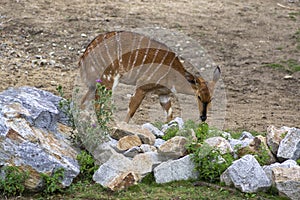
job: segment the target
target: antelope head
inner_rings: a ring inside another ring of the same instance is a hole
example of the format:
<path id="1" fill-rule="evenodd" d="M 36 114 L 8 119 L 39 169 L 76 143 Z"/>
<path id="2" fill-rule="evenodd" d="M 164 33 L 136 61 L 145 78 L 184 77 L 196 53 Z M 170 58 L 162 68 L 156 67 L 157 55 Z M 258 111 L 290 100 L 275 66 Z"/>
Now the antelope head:
<path id="1" fill-rule="evenodd" d="M 216 67 L 213 74 L 213 80 L 209 82 L 205 81 L 200 75 L 201 74 L 197 75 L 194 76 L 190 74 L 186 74 L 186 78 L 191 85 L 191 86 L 194 91 L 197 102 L 200 115 L 200 119 L 204 122 L 207 118 L 207 112 L 209 107 L 211 103 L 215 85 L 218 80 L 219 80 L 221 73 L 220 67 Z"/>

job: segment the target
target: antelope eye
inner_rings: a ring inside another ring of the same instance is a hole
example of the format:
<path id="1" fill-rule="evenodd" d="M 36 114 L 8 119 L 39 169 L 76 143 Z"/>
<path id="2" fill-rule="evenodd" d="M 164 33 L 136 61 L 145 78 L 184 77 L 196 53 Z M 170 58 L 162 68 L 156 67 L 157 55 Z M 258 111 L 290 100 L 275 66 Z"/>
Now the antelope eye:
<path id="1" fill-rule="evenodd" d="M 199 96 L 198 97 L 198 98 L 201 102 L 201 97 Z"/>

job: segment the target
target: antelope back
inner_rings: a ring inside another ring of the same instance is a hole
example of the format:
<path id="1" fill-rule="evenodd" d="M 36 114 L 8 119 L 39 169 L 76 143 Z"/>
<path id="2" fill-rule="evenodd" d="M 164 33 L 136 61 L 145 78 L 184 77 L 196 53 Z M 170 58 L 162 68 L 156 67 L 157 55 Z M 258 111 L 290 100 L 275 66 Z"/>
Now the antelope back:
<path id="1" fill-rule="evenodd" d="M 118 31 L 120 32 L 111 32 L 99 35 L 89 44 L 85 52 L 81 57 L 79 62 L 80 72 L 81 77 L 86 84 L 90 87 L 94 87 L 96 79 L 103 78 L 103 75 L 111 77 L 108 78 L 113 78 L 117 74 L 123 74 L 132 70 L 134 66 L 142 65 L 146 58 L 145 55 L 146 53 L 141 49 L 163 49 L 169 51 L 168 47 L 160 43 L 150 39 L 142 35 L 135 33 Z"/>
<path id="2" fill-rule="evenodd" d="M 185 79 L 185 74 L 187 73 L 179 57 L 165 45 L 150 38 L 137 33 L 120 31 L 116 32 L 111 32 L 99 35 L 89 45 L 79 61 L 80 73 L 82 79 L 92 91 L 94 89 L 95 81 L 100 78 L 107 87 L 111 89 L 114 83 L 114 78 L 118 75 L 122 77 L 121 82 L 132 85 L 140 85 L 157 83 L 170 89 L 176 85 L 177 85 L 176 91 L 184 90 L 188 90 L 188 93 L 192 93 L 192 91 Z"/>

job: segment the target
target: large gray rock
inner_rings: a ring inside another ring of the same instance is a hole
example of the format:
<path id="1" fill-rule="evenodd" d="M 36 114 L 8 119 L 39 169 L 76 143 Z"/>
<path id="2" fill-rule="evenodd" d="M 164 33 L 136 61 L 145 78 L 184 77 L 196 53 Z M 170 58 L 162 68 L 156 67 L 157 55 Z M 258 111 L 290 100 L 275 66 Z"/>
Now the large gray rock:
<path id="1" fill-rule="evenodd" d="M 259 135 L 255 137 L 254 137 L 248 146 L 242 147 L 238 149 L 236 149 L 236 155 L 237 153 L 238 157 L 241 157 L 247 154 L 258 155 L 263 155 L 264 157 L 263 163 L 261 163 L 262 165 L 275 163 L 276 161 L 276 159 L 270 150 L 269 150 L 266 139 L 264 136 Z"/>
<path id="2" fill-rule="evenodd" d="M 154 152 L 147 152 L 138 154 L 132 159 L 126 157 L 120 153 L 112 154 L 108 160 L 103 164 L 99 168 L 95 173 L 92 179 L 97 183 L 114 191 L 123 189 L 136 183 L 141 180 L 144 176 L 151 172 L 152 172 L 153 168 L 162 162 L 167 160 L 167 158 Z"/>
<path id="3" fill-rule="evenodd" d="M 184 123 L 182 118 L 178 117 L 177 117 L 173 120 L 172 120 L 166 124 L 163 125 L 161 129 L 162 132 L 166 132 L 167 130 L 168 129 L 173 127 L 177 127 L 180 129 L 178 130 L 183 129 Z"/>
<path id="4" fill-rule="evenodd" d="M 245 155 L 245 156 L 233 162 L 233 163 L 221 176 L 221 181 L 226 183 L 225 184 L 229 186 L 233 185 L 234 186 L 243 192 L 252 193 L 269 188 L 271 186 L 271 182 L 268 178 L 264 171 L 255 158 L 251 155 Z"/>
<path id="5" fill-rule="evenodd" d="M 134 171 L 129 170 L 129 167 L 132 166 L 132 161 L 121 154 L 113 154 L 104 164 L 100 166 L 93 176 L 93 180 L 97 183 L 101 184 L 101 185 L 110 189 L 113 191 L 120 190 L 125 188 L 136 183 L 141 179 L 138 173 Z"/>
<path id="6" fill-rule="evenodd" d="M 275 168 L 290 168 L 296 166 L 297 166 L 297 165 L 296 161 L 292 160 L 286 160 L 285 162 L 281 163 L 274 163 L 270 165 L 267 165 L 263 166 L 263 169 L 268 177 L 272 182 L 273 184 L 274 182 L 274 181 L 272 177 L 272 169 Z"/>
<path id="7" fill-rule="evenodd" d="M 215 149 L 218 149 L 219 150 L 221 154 L 230 153 L 234 152 L 233 151 L 233 150 L 230 144 L 225 138 L 221 137 L 217 136 L 219 137 L 213 137 L 209 138 L 204 141 L 206 143 L 211 147 Z"/>
<path id="8" fill-rule="evenodd" d="M 293 166 L 295 167 L 287 168 L 280 168 L 280 167 L 272 169 L 273 173 L 273 178 L 276 187 L 279 192 L 280 195 L 283 195 L 288 197 L 292 200 L 299 200 L 300 198 L 300 167 L 298 166 Z"/>
<path id="9" fill-rule="evenodd" d="M 137 135 L 141 140 L 144 144 L 148 144 L 153 145 L 155 141 L 156 138 L 154 134 L 146 128 L 143 129 L 141 126 L 130 124 L 124 123 L 126 122 L 120 122 L 122 123 L 117 123 L 114 128 L 113 126 L 114 131 L 111 133 L 111 137 L 118 140 L 122 138 L 123 137 L 133 135 Z"/>
<path id="10" fill-rule="evenodd" d="M 76 159 L 77 151 L 71 145 L 67 133 L 71 130 L 63 124 L 67 124 L 67 118 L 59 111 L 58 104 L 61 98 L 54 95 L 48 92 L 29 87 L 22 87 L 18 88 L 12 88 L 0 93 L 0 166 L 5 166 L 7 165 L 20 167 L 22 170 L 30 172 L 28 181 L 25 182 L 28 189 L 37 190 L 41 187 L 42 181 L 40 177 L 40 173 L 53 174 L 58 168 L 64 168 L 64 177 L 62 181 L 62 186 L 69 186 L 74 178 L 79 174 L 79 167 Z"/>
<path id="11" fill-rule="evenodd" d="M 157 137 L 161 137 L 164 136 L 164 132 L 163 132 L 156 127 L 150 123 L 146 123 L 142 125 L 143 130 L 144 129 L 147 129 L 148 130 L 152 133 Z"/>
<path id="12" fill-rule="evenodd" d="M 287 133 L 288 132 L 290 128 L 284 126 L 279 129 L 278 129 L 274 126 L 269 126 L 267 129 L 266 140 L 267 138 L 267 143 L 270 149 L 274 155 L 277 155 L 279 146 L 281 141 Z"/>
<path id="13" fill-rule="evenodd" d="M 176 136 L 170 139 L 160 146 L 159 145 L 158 151 L 159 153 L 174 159 L 176 159 L 185 155 L 186 151 L 186 149 L 185 145 L 187 141 L 188 140 L 184 137 L 180 136 Z"/>
<path id="14" fill-rule="evenodd" d="M 181 180 L 196 179 L 198 176 L 197 172 L 195 171 L 195 167 L 190 155 L 188 155 L 184 157 L 177 160 L 172 160 L 165 162 L 161 163 L 161 164 L 154 168 L 154 173 L 155 179 L 157 183 L 166 183 L 168 182 Z"/>
<path id="15" fill-rule="evenodd" d="M 92 154 L 95 160 L 95 164 L 99 165 L 99 166 L 103 164 L 109 160 L 111 156 L 118 154 L 120 154 L 116 151 L 118 150 L 117 145 L 117 141 L 112 138 L 108 137 L 108 141 L 106 141 L 102 143 L 98 144 L 99 145 L 95 148 L 90 148 L 89 150 Z"/>
<path id="16" fill-rule="evenodd" d="M 284 160 L 291 159 L 296 160 L 300 158 L 300 129 L 294 128 L 290 128 L 292 129 L 289 129 L 287 134 L 284 138 L 280 143 L 277 154 L 278 159 L 280 160 Z"/>
<path id="17" fill-rule="evenodd" d="M 117 147 L 120 151 L 124 151 L 132 148 L 136 146 L 140 146 L 142 145 L 142 141 L 140 139 L 137 135 L 127 135 L 129 136 L 125 136 L 121 138 L 118 142 Z"/>

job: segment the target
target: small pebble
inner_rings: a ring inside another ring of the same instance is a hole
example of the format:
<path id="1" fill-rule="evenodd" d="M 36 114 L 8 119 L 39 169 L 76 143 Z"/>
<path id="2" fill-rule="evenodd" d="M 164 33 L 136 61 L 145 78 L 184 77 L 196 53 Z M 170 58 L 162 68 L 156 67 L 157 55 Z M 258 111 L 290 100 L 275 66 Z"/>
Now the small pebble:
<path id="1" fill-rule="evenodd" d="M 286 80 L 293 79 L 293 76 L 289 75 L 285 75 L 284 78 Z"/>

